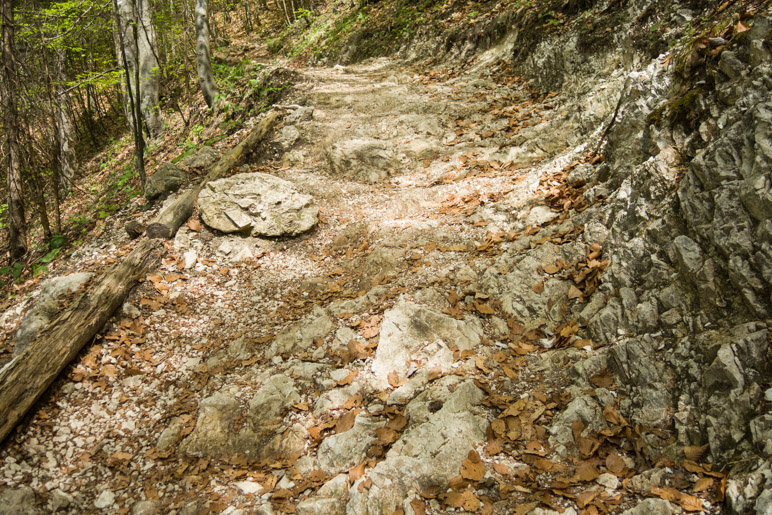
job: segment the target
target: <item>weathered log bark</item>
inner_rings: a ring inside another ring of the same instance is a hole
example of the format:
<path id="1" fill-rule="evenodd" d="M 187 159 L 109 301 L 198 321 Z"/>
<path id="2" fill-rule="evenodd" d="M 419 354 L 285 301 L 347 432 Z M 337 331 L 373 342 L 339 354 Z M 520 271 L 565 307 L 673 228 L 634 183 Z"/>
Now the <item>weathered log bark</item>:
<path id="1" fill-rule="evenodd" d="M 166 249 L 158 241 L 148 240 L 136 247 L 126 258 L 103 274 L 98 281 L 54 319 L 26 349 L 0 370 L 0 442 L 6 437 L 67 365 L 72 361 L 84 345 L 88 343 L 104 325 L 112 314 L 121 304 L 140 278 L 159 265 Z"/>
<path id="2" fill-rule="evenodd" d="M 206 183 L 221 177 L 234 168 L 244 163 L 247 158 L 271 130 L 278 120 L 280 114 L 276 111 L 272 111 L 256 126 L 248 136 L 235 147 L 228 151 L 212 168 L 201 183 L 182 194 L 171 204 L 165 208 L 147 228 L 146 233 L 149 238 L 164 238 L 168 239 L 175 235 L 179 228 L 192 214 L 196 198 Z"/>

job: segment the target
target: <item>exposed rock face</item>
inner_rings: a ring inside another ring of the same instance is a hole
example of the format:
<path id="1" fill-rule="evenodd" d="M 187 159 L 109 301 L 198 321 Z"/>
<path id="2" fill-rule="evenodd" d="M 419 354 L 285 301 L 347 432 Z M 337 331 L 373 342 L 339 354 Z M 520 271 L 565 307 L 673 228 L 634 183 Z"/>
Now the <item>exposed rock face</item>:
<path id="1" fill-rule="evenodd" d="M 625 397 L 620 406 L 632 423 L 677 430 L 677 445 L 668 447 L 651 437 L 652 450 L 679 460 L 683 446 L 708 444 L 710 460 L 717 464 L 744 461 L 751 471 L 770 457 L 770 413 L 763 410 L 764 391 L 772 376 L 769 321 L 772 304 L 772 146 L 772 63 L 769 56 L 769 18 L 759 15 L 750 29 L 720 51 L 715 61 L 688 68 L 678 77 L 656 59 L 644 71 L 615 75 L 614 69 L 625 59 L 644 64 L 643 56 L 633 57 L 607 51 L 601 46 L 580 46 L 583 34 L 565 34 L 545 39 L 515 59 L 518 69 L 545 90 L 558 88 L 594 107 L 568 116 L 567 124 L 594 125 L 610 116 L 618 98 L 619 114 L 609 132 L 605 155 L 608 162 L 590 170 L 585 199 L 608 198 L 604 206 L 593 205 L 578 218 L 603 239 L 604 256 L 612 261 L 597 292 L 573 315 L 588 326 L 591 338 L 612 344 L 591 358 L 612 370 Z M 759 481 L 753 474 L 736 481 L 737 514 L 753 508 L 758 491 L 747 486 Z M 581 361 L 574 366 L 578 385 L 587 384 L 589 375 Z M 643 12 L 647 2 L 629 2 L 628 13 Z M 616 30 L 611 37 L 621 47 L 627 31 Z M 529 310 L 513 310 L 519 316 L 536 314 Z M 603 232 L 593 228 L 598 220 L 607 228 Z M 665 11 L 663 19 L 683 15 Z M 608 69 L 610 80 L 597 76 Z M 597 419 L 595 408 L 584 415 Z"/>
<path id="2" fill-rule="evenodd" d="M 375 139 L 353 139 L 332 144 L 326 151 L 327 159 L 332 173 L 371 183 L 381 181 L 393 173 L 400 165 L 389 144 Z"/>
<path id="3" fill-rule="evenodd" d="M 168 162 L 162 164 L 154 174 L 148 178 L 145 187 L 145 195 L 148 200 L 152 200 L 178 190 L 184 184 L 187 179 L 187 174 L 172 163 Z"/>
<path id="4" fill-rule="evenodd" d="M 318 209 L 313 203 L 311 196 L 300 193 L 287 181 L 263 173 L 241 173 L 231 177 L 209 182 L 199 195 L 198 204 L 202 218 L 206 224 L 214 229 L 227 233 L 239 232 L 256 236 L 273 237 L 298 235 L 314 227 L 318 221 Z"/>
<path id="5" fill-rule="evenodd" d="M 373 482 L 368 490 L 357 488 L 364 478 L 354 483 L 350 491 L 351 499 L 347 505 L 346 514 L 392 513 L 399 508 L 408 510 L 410 494 L 434 486 L 446 488 L 450 479 L 458 474 L 459 464 L 475 446 L 484 441 L 488 420 L 477 407 L 483 398 L 483 392 L 473 385 L 473 381 L 449 375 L 421 394 L 408 404 L 407 408 L 410 424 L 405 433 L 388 452 L 385 459 L 368 472 L 368 480 Z"/>
<path id="6" fill-rule="evenodd" d="M 63 296 L 68 293 L 74 292 L 93 277 L 93 273 L 83 272 L 55 278 L 48 281 L 42 286 L 40 295 L 31 308 L 24 317 L 16 333 L 16 344 L 14 348 L 14 356 L 19 355 L 37 337 L 39 333 L 59 312 L 63 306 Z"/>
<path id="7" fill-rule="evenodd" d="M 480 343 L 482 333 L 482 329 L 478 321 L 460 321 L 437 311 L 409 302 L 402 302 L 384 314 L 379 341 L 372 367 L 373 372 L 382 385 L 388 385 L 388 375 L 395 372 L 399 379 L 405 378 L 410 368 L 409 361 L 414 360 L 421 363 L 421 367 L 429 369 L 439 367 L 446 372 L 454 361 L 452 349 L 465 350 L 471 349 Z"/>

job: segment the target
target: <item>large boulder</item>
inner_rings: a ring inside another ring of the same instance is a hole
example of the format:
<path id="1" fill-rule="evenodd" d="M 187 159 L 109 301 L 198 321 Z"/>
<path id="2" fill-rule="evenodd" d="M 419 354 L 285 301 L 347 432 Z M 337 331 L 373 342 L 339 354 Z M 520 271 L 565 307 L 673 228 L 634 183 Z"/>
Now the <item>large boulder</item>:
<path id="1" fill-rule="evenodd" d="M 172 163 L 167 162 L 162 164 L 154 174 L 148 178 L 145 187 L 145 195 L 148 200 L 152 200 L 178 190 L 184 184 L 187 179 L 187 174 Z"/>
<path id="2" fill-rule="evenodd" d="M 228 178 L 221 179 L 208 183 L 198 196 L 198 205 L 203 221 L 210 227 L 225 233 L 245 233 L 254 236 L 274 237 L 285 236 L 293 236 L 309 230 L 317 224 L 319 210 L 313 203 L 312 197 L 298 192 L 290 182 L 263 173 L 241 173 Z"/>
<path id="3" fill-rule="evenodd" d="M 386 178 L 400 167 L 400 163 L 387 143 L 379 140 L 362 138 L 333 143 L 327 150 L 326 155 L 331 171 L 335 174 L 370 183 L 377 182 Z"/>

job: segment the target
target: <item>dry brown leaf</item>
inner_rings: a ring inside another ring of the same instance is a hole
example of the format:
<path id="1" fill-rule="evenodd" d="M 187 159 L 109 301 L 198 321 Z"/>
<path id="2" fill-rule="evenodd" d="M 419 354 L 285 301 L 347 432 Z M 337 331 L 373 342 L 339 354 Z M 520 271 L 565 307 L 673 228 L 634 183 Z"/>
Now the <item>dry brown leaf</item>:
<path id="1" fill-rule="evenodd" d="M 544 285 L 545 287 L 544 281 L 541 281 L 533 286 L 532 285 L 532 289 L 535 293 L 540 294 L 544 291 Z"/>
<path id="2" fill-rule="evenodd" d="M 607 369 L 603 369 L 597 374 L 590 376 L 589 381 L 595 386 L 601 388 L 610 388 L 613 384 L 613 377 Z"/>
<path id="3" fill-rule="evenodd" d="M 611 453 L 606 457 L 605 464 L 607 469 L 612 473 L 616 475 L 622 475 L 626 468 L 625 463 L 621 456 L 615 453 Z"/>
<path id="4" fill-rule="evenodd" d="M 354 369 L 350 371 L 350 372 L 346 377 L 339 381 L 335 381 L 338 386 L 343 386 L 351 384 L 358 373 L 358 369 Z"/>
<path id="5" fill-rule="evenodd" d="M 502 440 L 498 438 L 488 443 L 485 447 L 484 451 L 487 456 L 492 456 L 498 454 L 504 450 L 504 445 Z"/>
<path id="6" fill-rule="evenodd" d="M 417 498 L 412 500 L 410 504 L 415 514 L 416 515 L 425 515 L 426 511 L 426 503 L 422 500 Z"/>
<path id="7" fill-rule="evenodd" d="M 478 301 L 474 301 L 474 306 L 475 308 L 479 313 L 487 315 L 491 315 L 495 314 L 495 313 L 494 309 L 487 304 L 486 303 L 482 303 Z"/>
<path id="8" fill-rule="evenodd" d="M 560 269 L 559 267 L 553 264 L 551 264 L 543 267 L 544 272 L 551 275 L 558 273 Z"/>
<path id="9" fill-rule="evenodd" d="M 396 388 L 406 383 L 406 379 L 400 380 L 399 375 L 396 371 L 392 371 L 387 375 L 387 379 L 389 383 L 392 387 Z"/>
<path id="10" fill-rule="evenodd" d="M 466 490 L 463 492 L 452 492 L 440 495 L 440 497 L 447 506 L 454 508 L 460 508 L 469 511 L 476 511 L 481 507 L 481 502 L 477 496 L 470 490 Z"/>
<path id="11" fill-rule="evenodd" d="M 511 472 L 510 468 L 507 465 L 499 463 L 494 463 L 493 466 L 494 471 L 502 475 L 509 475 Z"/>
<path id="12" fill-rule="evenodd" d="M 686 459 L 698 462 L 708 449 L 709 447 L 707 444 L 702 446 L 688 446 L 684 447 L 684 454 Z"/>
<path id="13" fill-rule="evenodd" d="M 578 495 L 576 501 L 579 508 L 584 508 L 591 502 L 595 499 L 599 492 L 597 489 L 592 491 L 584 491 Z"/>
<path id="14" fill-rule="evenodd" d="M 472 481 L 478 482 L 482 480 L 485 474 L 485 466 L 480 460 L 479 455 L 474 451 L 470 451 L 468 459 L 463 460 L 460 469 L 460 475 L 465 479 Z"/>
<path id="15" fill-rule="evenodd" d="M 338 434 L 343 433 L 351 429 L 354 425 L 356 417 L 361 410 L 357 409 L 348 412 L 340 417 L 337 421 L 335 428 L 335 433 Z"/>
<path id="16" fill-rule="evenodd" d="M 375 430 L 377 438 L 378 437 L 382 444 L 386 445 L 391 444 L 395 442 L 399 439 L 399 434 L 394 430 L 388 427 L 382 427 Z"/>
<path id="17" fill-rule="evenodd" d="M 396 431 L 401 431 L 407 424 L 408 420 L 406 416 L 400 414 L 393 418 L 387 423 L 386 427 L 387 427 Z"/>
<path id="18" fill-rule="evenodd" d="M 715 479 L 707 477 L 709 478 L 702 478 L 698 480 L 692 488 L 692 492 L 696 493 L 706 491 L 710 489 L 713 485 Z"/>
<path id="19" fill-rule="evenodd" d="M 576 472 L 574 478 L 575 480 L 585 482 L 593 481 L 598 478 L 600 474 L 595 466 L 591 462 L 587 461 L 581 461 L 576 468 Z"/>
<path id="20" fill-rule="evenodd" d="M 578 289 L 575 285 L 571 285 L 568 292 L 568 298 L 572 300 L 574 299 L 581 298 L 583 295 L 582 291 Z"/>
<path id="21" fill-rule="evenodd" d="M 119 373 L 119 372 L 118 368 L 113 365 L 107 365 L 103 366 L 101 370 L 101 375 L 106 377 L 113 378 L 118 377 Z"/>
<path id="22" fill-rule="evenodd" d="M 625 425 L 627 424 L 624 418 L 620 416 L 614 407 L 610 405 L 606 405 L 603 410 L 603 415 L 607 422 L 614 425 Z"/>
<path id="23" fill-rule="evenodd" d="M 362 394 L 358 394 L 353 396 L 346 401 L 342 407 L 342 409 L 347 410 L 351 409 L 360 405 L 362 401 Z"/>
<path id="24" fill-rule="evenodd" d="M 486 367 L 485 364 L 485 357 L 483 356 L 477 356 L 475 359 L 475 364 L 478 369 L 484 373 L 487 374 L 491 372 L 491 370 Z"/>
<path id="25" fill-rule="evenodd" d="M 349 479 L 352 482 L 359 480 L 364 474 L 365 466 L 365 462 L 364 462 L 352 468 L 348 471 Z"/>

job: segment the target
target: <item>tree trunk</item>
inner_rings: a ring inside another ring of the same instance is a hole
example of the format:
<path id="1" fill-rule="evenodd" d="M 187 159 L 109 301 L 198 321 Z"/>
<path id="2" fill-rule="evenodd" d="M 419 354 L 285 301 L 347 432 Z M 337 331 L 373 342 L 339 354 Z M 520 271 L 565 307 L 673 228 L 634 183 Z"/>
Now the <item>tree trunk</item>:
<path id="1" fill-rule="evenodd" d="M 138 48 L 140 79 L 140 88 L 141 92 L 140 103 L 147 131 L 151 138 L 155 138 L 163 132 L 164 122 L 159 105 L 159 79 L 161 75 L 159 64 L 156 53 L 157 44 L 155 30 L 152 21 L 150 9 L 150 0 L 135 0 L 137 4 L 138 36 Z"/>
<path id="2" fill-rule="evenodd" d="M 0 370 L 0 441 L 3 441 L 59 374 L 76 356 L 84 345 L 88 343 L 104 325 L 112 314 L 122 303 L 136 283 L 159 264 L 165 252 L 164 246 L 155 241 L 144 241 L 125 258 L 102 275 L 100 279 L 52 321 L 26 349 Z"/>
<path id="3" fill-rule="evenodd" d="M 74 133 L 73 124 L 69 114 L 69 95 L 64 93 L 66 82 L 64 56 L 64 51 L 56 51 L 56 78 L 57 82 L 55 100 L 56 123 L 58 134 L 58 188 L 65 195 L 73 183 L 77 170 L 77 160 L 74 145 Z"/>
<path id="4" fill-rule="evenodd" d="M 138 104 L 138 95 L 134 95 L 139 88 L 139 83 L 136 79 L 138 75 L 138 71 L 135 58 L 133 62 L 134 66 L 132 69 L 132 57 L 136 58 L 136 39 L 133 45 L 128 42 L 130 38 L 128 31 L 131 27 L 126 21 L 133 12 L 126 10 L 127 3 L 121 3 L 117 0 L 113 0 L 114 4 L 117 30 L 116 44 L 117 48 L 117 55 L 122 59 L 126 80 L 126 97 L 128 101 L 125 112 L 134 136 L 137 165 L 143 189 L 145 185 L 144 154 L 144 141 L 141 126 L 141 110 Z M 137 87 L 133 92 L 132 83 Z"/>
<path id="5" fill-rule="evenodd" d="M 6 138 L 7 159 L 6 174 L 8 193 L 9 254 L 12 262 L 21 258 L 27 253 L 27 233 L 24 198 L 23 198 L 19 145 L 19 138 L 20 134 L 18 120 L 17 89 L 18 84 L 14 45 L 14 0 L 2 0 L 2 6 L 0 10 L 0 22 L 2 26 L 2 90 L 4 131 Z"/>
<path id="6" fill-rule="evenodd" d="M 146 0 L 115 0 L 117 32 L 119 36 L 116 42 L 116 52 L 119 59 L 123 56 L 128 69 L 126 89 L 135 92 L 139 89 L 139 95 L 134 94 L 134 103 L 139 105 L 145 129 L 151 137 L 157 137 L 163 130 L 163 120 L 158 106 L 159 86 L 159 68 L 154 49 L 155 45 L 155 34 Z M 125 111 L 130 127 L 134 127 L 134 121 L 136 106 L 125 105 Z M 139 81 L 135 80 L 138 75 Z"/>
<path id="7" fill-rule="evenodd" d="M 217 92 L 213 77 L 210 59 L 210 49 L 207 0 L 196 0 L 195 11 L 197 70 L 200 86 L 205 100 L 210 110 L 213 106 Z"/>

